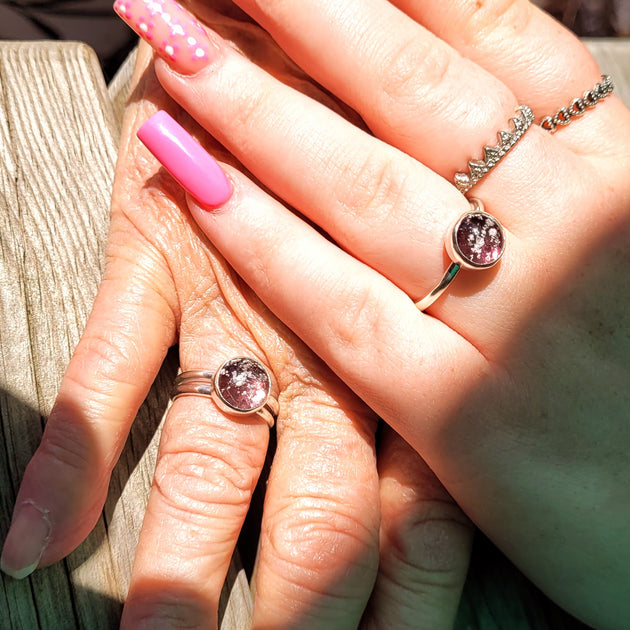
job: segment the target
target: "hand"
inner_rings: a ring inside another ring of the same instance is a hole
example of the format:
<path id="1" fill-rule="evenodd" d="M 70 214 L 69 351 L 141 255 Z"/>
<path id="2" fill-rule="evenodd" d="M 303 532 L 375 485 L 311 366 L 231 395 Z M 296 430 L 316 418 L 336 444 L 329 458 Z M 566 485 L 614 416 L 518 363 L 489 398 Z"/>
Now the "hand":
<path id="1" fill-rule="evenodd" d="M 329 627 L 356 627 L 370 599 L 370 611 L 363 619 L 376 627 L 398 615 L 400 629 L 417 621 L 419 607 L 432 627 L 447 627 L 452 621 L 466 570 L 472 528 L 422 461 L 399 437 L 385 434 L 379 446 L 380 483 L 376 470 L 375 417 L 335 377 L 256 300 L 183 212 L 183 196 L 135 138 L 136 127 L 159 107 L 168 108 L 192 129 L 157 85 L 143 48 L 125 121 L 114 194 L 106 273 L 89 324 L 67 372 L 41 444 L 25 474 L 3 556 L 3 568 L 18 577 L 62 558 L 83 540 L 100 514 L 111 473 L 136 413 L 170 345 L 179 341 L 182 368 L 215 367 L 226 357 L 244 354 L 256 356 L 270 365 L 282 389 L 276 453 L 267 492 L 256 584 L 255 626 L 273 622 L 274 627 L 321 627 L 323 617 Z M 269 428 L 259 420 L 240 422 L 220 413 L 209 400 L 195 397 L 177 399 L 169 411 L 162 432 L 155 478 L 140 538 L 123 620 L 123 627 L 216 627 L 219 595 L 245 514 L 267 453 Z M 286 82 L 316 91 L 256 27 L 209 13 L 214 25 Z M 386 572 L 377 573 L 380 521 Z"/>
<path id="2" fill-rule="evenodd" d="M 174 73 L 164 61 L 158 64 L 158 78 L 174 98 L 271 191 L 327 233 L 326 238 L 235 169 L 225 166 L 235 193 L 219 210 L 211 211 L 190 200 L 191 212 L 205 233 L 264 302 L 320 356 L 365 401 L 422 455 L 467 514 L 553 599 L 591 624 L 621 628 L 630 614 L 625 593 L 630 563 L 628 481 L 630 341 L 630 279 L 619 272 L 630 262 L 626 245 L 630 231 L 630 113 L 613 94 L 554 135 L 534 125 L 508 155 L 471 191 L 505 227 L 507 246 L 501 263 L 491 271 L 462 272 L 444 295 L 424 314 L 413 305 L 436 285 L 449 262 L 444 252 L 444 235 L 470 205 L 450 182 L 504 128 L 520 102 L 530 105 L 539 121 L 600 81 L 600 71 L 581 43 L 529 2 L 457 1 L 425 4 L 406 0 L 288 0 L 270 3 L 238 1 L 307 73 L 361 114 L 373 136 L 256 67 L 213 34 L 208 58 L 191 74 Z"/>

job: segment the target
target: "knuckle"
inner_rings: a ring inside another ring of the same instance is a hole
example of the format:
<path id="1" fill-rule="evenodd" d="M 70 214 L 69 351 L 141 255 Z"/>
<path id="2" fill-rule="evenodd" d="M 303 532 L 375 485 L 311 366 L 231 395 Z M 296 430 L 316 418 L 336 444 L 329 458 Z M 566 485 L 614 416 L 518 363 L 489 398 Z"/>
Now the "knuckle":
<path id="1" fill-rule="evenodd" d="M 338 303 L 343 305 L 342 309 L 336 310 L 327 322 L 329 330 L 330 347 L 335 354 L 349 353 L 350 357 L 363 357 L 362 361 L 373 361 L 379 358 L 372 355 L 378 351 L 379 345 L 375 340 L 385 339 L 388 332 L 388 326 L 384 319 L 384 315 L 388 310 L 386 297 L 377 283 L 369 284 L 364 282 L 360 284 L 345 285 L 341 291 L 342 295 Z M 343 282 L 350 282 L 347 278 Z"/>
<path id="2" fill-rule="evenodd" d="M 239 127 L 245 130 L 255 129 L 259 135 L 260 129 L 269 125 L 269 120 L 276 120 L 276 115 L 268 97 L 268 92 L 263 86 L 259 84 L 258 89 L 254 90 L 242 88 L 238 93 L 236 97 L 238 101 L 234 109 L 236 121 Z M 242 141 L 245 141 L 249 134 L 241 134 Z"/>
<path id="3" fill-rule="evenodd" d="M 274 275 L 269 272 L 269 264 L 267 260 L 275 258 L 275 251 L 281 248 L 277 244 L 270 241 L 266 252 L 267 256 L 261 255 L 252 256 L 248 262 L 248 277 L 252 278 L 251 286 L 260 287 L 258 291 L 260 295 L 268 295 L 270 290 L 274 289 L 276 285 Z M 277 240 L 281 243 L 281 238 Z"/>
<path id="4" fill-rule="evenodd" d="M 82 475 L 89 471 L 93 471 L 95 458 L 94 446 L 86 430 L 82 430 L 76 423 L 62 422 L 51 416 L 42 437 L 40 448 L 40 454 L 47 459 L 64 468 Z"/>
<path id="5" fill-rule="evenodd" d="M 200 283 L 196 285 L 191 293 L 187 298 L 182 306 L 182 319 L 195 322 L 204 321 L 217 315 L 216 311 L 220 308 L 220 303 L 222 295 L 221 291 L 215 277 L 203 278 Z"/>
<path id="6" fill-rule="evenodd" d="M 469 551 L 473 533 L 472 525 L 458 507 L 451 501 L 426 501 L 413 504 L 407 502 L 398 518 L 393 522 L 384 520 L 383 531 L 397 564 L 407 568 L 406 575 L 414 576 L 419 584 L 441 586 L 458 585 L 461 581 L 468 565 Z"/>
<path id="7" fill-rule="evenodd" d="M 387 100 L 392 100 L 398 103 L 403 102 L 414 103 L 413 111 L 418 111 L 415 105 L 421 96 L 443 85 L 449 72 L 453 58 L 453 53 L 445 46 L 427 40 L 420 36 L 415 36 L 402 43 L 390 56 L 386 61 L 383 76 L 383 93 Z M 388 102 L 383 106 L 389 106 Z"/>
<path id="8" fill-rule="evenodd" d="M 361 520 L 349 513 L 346 507 L 333 499 L 309 498 L 296 499 L 289 505 L 268 516 L 267 523 L 269 545 L 276 561 L 306 572 L 326 572 L 341 565 L 355 567 L 359 565 L 374 572 L 377 561 L 377 543 L 374 533 L 368 530 Z"/>
<path id="9" fill-rule="evenodd" d="M 466 571 L 473 529 L 470 521 L 427 465 L 399 438 L 391 439 L 394 434 L 390 433 L 390 442 L 384 442 L 383 458 L 389 461 L 389 466 L 385 464 L 387 472 L 382 478 L 380 487 L 381 503 L 381 527 L 382 543 L 385 550 L 391 552 L 389 561 L 395 569 L 391 575 L 409 575 L 411 583 L 449 587 L 459 584 Z"/>
<path id="10" fill-rule="evenodd" d="M 384 159 L 381 153 L 373 152 L 359 160 L 353 162 L 344 169 L 337 181 L 335 195 L 338 204 L 343 213 L 348 214 L 354 219 L 362 220 L 371 226 L 374 218 L 383 224 L 396 214 L 403 201 L 407 178 L 407 173 L 396 156 L 389 156 Z"/>
<path id="11" fill-rule="evenodd" d="M 132 591 L 125 605 L 122 627 L 137 630 L 152 630 L 159 627 L 177 628 L 178 630 L 195 629 L 206 627 L 208 623 L 208 612 L 199 602 L 193 593 L 179 589 L 173 592 L 173 585 L 168 591 L 151 583 L 151 592 L 136 593 Z"/>
<path id="12" fill-rule="evenodd" d="M 472 537 L 472 530 L 458 521 L 448 521 L 431 520 L 418 523 L 407 531 L 407 535 L 414 536 L 413 552 L 399 555 L 399 559 L 406 565 L 414 582 L 422 587 L 430 585 L 442 588 L 459 588 L 464 580 L 469 561 L 470 541 Z M 467 541 L 465 545 L 461 544 L 463 540 Z"/>
<path id="13" fill-rule="evenodd" d="M 223 449 L 213 448 L 212 452 L 200 452 L 202 449 L 174 451 L 160 454 L 154 476 L 154 487 L 166 505 L 177 515 L 184 518 L 190 515 L 205 515 L 214 514 L 217 505 L 245 509 L 249 502 L 258 473 L 253 464 L 242 460 L 236 461 L 235 455 L 229 456 L 228 451 L 235 451 L 233 447 Z"/>
<path id="14" fill-rule="evenodd" d="M 96 393 L 94 388 L 82 379 L 87 379 L 95 383 L 102 379 L 118 384 L 129 383 L 134 376 L 135 366 L 139 364 L 138 359 L 141 353 L 133 333 L 123 327 L 118 327 L 107 331 L 103 329 L 96 331 L 92 330 L 89 336 L 83 339 L 74 361 L 80 365 L 90 364 L 90 370 L 79 370 L 74 377 L 74 382 Z"/>
<path id="15" fill-rule="evenodd" d="M 509 28 L 511 36 L 517 35 L 525 30 L 529 23 L 533 14 L 534 5 L 530 2 L 519 0 L 476 0 L 472 6 L 465 25 L 460 32 L 467 34 L 474 41 L 487 37 L 493 32 L 505 28 Z"/>
<path id="16" fill-rule="evenodd" d="M 373 470 L 374 440 L 378 418 L 372 411 L 340 382 L 331 382 L 327 374 L 318 374 L 319 366 L 314 366 L 308 370 L 287 370 L 283 376 L 282 390 L 280 404 L 282 411 L 281 423 L 283 438 L 290 442 L 292 449 L 306 447 L 313 457 L 313 443 L 319 444 L 318 453 L 322 452 L 321 465 L 314 467 L 318 472 L 330 470 L 330 461 L 336 462 L 349 461 L 368 462 L 367 470 Z M 358 476 L 354 467 L 352 481 L 356 481 Z M 342 479 L 340 488 L 347 486 L 347 479 Z"/>

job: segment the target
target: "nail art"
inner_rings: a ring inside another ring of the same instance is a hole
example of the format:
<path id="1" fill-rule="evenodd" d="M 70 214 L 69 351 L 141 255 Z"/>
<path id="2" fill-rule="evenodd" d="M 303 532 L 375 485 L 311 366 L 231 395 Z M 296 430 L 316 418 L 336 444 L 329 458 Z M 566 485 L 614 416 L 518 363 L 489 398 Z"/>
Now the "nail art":
<path id="1" fill-rule="evenodd" d="M 115 0 L 114 10 L 137 34 L 150 44 L 157 53 L 161 57 L 177 72 L 188 75 L 195 74 L 210 62 L 211 43 L 201 24 L 183 7 L 173 0 Z"/>
<path id="2" fill-rule="evenodd" d="M 138 131 L 137 136 L 177 181 L 204 207 L 214 208 L 224 204 L 232 195 L 232 187 L 221 167 L 207 151 L 180 125 L 165 111 L 159 111 L 146 121 Z"/>

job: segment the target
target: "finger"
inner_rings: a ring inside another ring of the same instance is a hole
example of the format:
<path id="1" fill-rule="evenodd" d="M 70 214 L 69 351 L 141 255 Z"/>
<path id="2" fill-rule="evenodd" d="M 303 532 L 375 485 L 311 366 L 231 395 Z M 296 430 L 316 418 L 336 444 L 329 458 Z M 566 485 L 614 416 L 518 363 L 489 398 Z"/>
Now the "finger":
<path id="1" fill-rule="evenodd" d="M 384 418 L 399 406 L 400 400 L 380 391 L 379 369 L 388 367 L 397 373 L 400 363 L 399 350 L 405 357 L 418 352 L 411 364 L 438 368 L 436 374 L 447 380 L 449 372 L 441 368 L 439 360 L 455 369 L 458 362 L 468 356 L 471 371 L 467 375 L 482 376 L 486 360 L 475 348 L 447 326 L 421 315 L 409 298 L 381 275 L 348 255 L 261 190 L 238 171 L 229 169 L 234 192 L 229 201 L 213 213 L 188 200 L 193 217 L 234 268 L 270 307 L 356 391 L 369 390 L 360 396 Z M 157 155 L 166 155 L 165 163 L 182 182 L 179 169 L 189 169 L 197 174 L 197 180 L 212 188 L 212 179 L 203 180 L 203 163 L 213 158 L 206 153 L 200 165 L 189 159 L 188 145 L 194 141 L 171 121 L 161 116 L 145 124 L 143 136 Z M 427 378 L 425 391 L 420 383 L 405 383 L 413 399 L 438 385 L 433 378 Z M 391 348 L 391 330 L 412 331 L 399 348 Z M 312 326 L 310 313 L 321 313 L 317 327 Z M 280 243 L 281 247 L 270 247 L 270 243 Z M 196 144 L 195 154 L 202 149 Z M 384 398 L 389 406 L 383 409 Z M 167 129 L 159 130 L 163 122 Z M 459 355 L 452 354 L 456 347 Z"/>
<path id="2" fill-rule="evenodd" d="M 473 290 L 485 294 L 487 301 L 477 299 L 476 306 L 489 324 L 496 317 L 500 326 L 470 326 L 473 321 L 465 310 L 456 307 L 443 319 L 465 334 L 474 344 L 480 344 L 492 337 L 495 345 L 511 332 L 511 327 L 503 322 L 504 309 L 498 308 L 493 296 L 498 296 L 501 301 L 511 291 L 510 286 L 527 287 L 533 292 L 537 287 L 536 283 L 522 283 L 522 277 L 529 273 L 529 269 L 519 261 L 519 243 L 517 239 L 510 239 L 510 258 L 505 258 L 498 272 L 480 278 L 480 284 L 459 284 L 462 298 Z M 422 215 L 408 216 L 404 213 L 402 221 L 409 229 L 403 230 L 397 226 L 393 227 L 392 239 L 388 241 L 386 229 L 381 239 L 373 239 L 371 231 L 362 227 L 359 231 L 363 236 L 367 256 L 369 249 L 379 247 L 378 242 L 389 243 L 389 247 L 383 246 L 384 260 L 377 264 L 370 258 L 371 265 L 388 276 L 383 270 L 387 259 L 399 269 L 406 267 L 410 274 L 414 273 L 424 287 L 423 293 L 427 293 L 441 276 L 446 266 L 443 251 L 443 236 L 448 230 L 444 225 L 439 232 L 427 235 L 427 242 L 432 244 L 425 256 L 424 264 L 418 264 L 416 248 L 408 247 L 409 259 L 401 257 L 405 244 L 410 244 L 409 231 L 412 235 L 415 227 L 421 233 L 426 230 Z M 208 160 L 192 162 L 187 152 L 179 149 L 189 142 L 166 115 L 160 114 L 153 118 L 142 127 L 140 134 L 143 139 L 171 170 L 184 171 L 180 181 L 185 184 L 189 173 L 197 173 L 195 180 L 204 186 L 208 184 L 204 164 Z M 436 214 L 437 210 L 428 214 L 427 223 L 432 217 L 439 222 L 445 219 Z M 194 188 L 193 193 L 199 198 L 203 198 L 205 193 Z M 348 216 L 346 223 L 350 232 L 355 226 Z M 511 325 L 516 325 L 517 319 L 511 311 L 510 316 Z M 447 185 L 446 189 L 461 200 L 460 196 Z M 295 156 L 295 164 L 299 165 L 300 156 Z M 340 229 L 331 233 L 335 236 L 342 233 Z M 524 305 L 529 303 L 525 297 L 520 303 Z M 373 215 L 378 218 L 376 206 Z M 176 147 L 171 140 L 176 137 Z M 494 280 L 489 288 L 486 283 Z M 450 296 L 458 295 L 454 290 Z M 525 250 L 525 256 L 531 255 Z M 200 150 L 196 147 L 195 154 Z"/>
<path id="3" fill-rule="evenodd" d="M 261 420 L 243 422 L 224 416 L 208 398 L 186 396 L 175 400 L 167 416 L 161 437 L 155 474 L 134 562 L 129 591 L 120 627 L 132 629 L 164 627 L 218 628 L 219 598 L 242 525 L 265 458 L 270 428 Z"/>
<path id="4" fill-rule="evenodd" d="M 231 436 L 224 442 L 215 438 L 208 440 L 215 450 L 210 452 L 205 442 L 195 445 L 208 431 L 215 435 L 211 419 L 209 428 L 202 423 L 193 434 L 178 408 L 179 398 L 167 418 L 169 430 L 161 446 L 159 461 L 172 458 L 168 435 L 181 436 L 175 450 L 185 469 L 191 452 L 205 454 L 211 460 L 199 470 L 215 470 L 219 459 L 219 470 L 214 473 L 213 485 L 202 479 L 197 485 L 195 501 L 188 500 L 185 492 L 173 492 L 164 502 L 162 486 L 180 488 L 177 470 L 168 471 L 161 477 L 175 477 L 174 482 L 160 483 L 151 499 L 144 525 L 125 612 L 125 625 L 133 627 L 141 620 L 150 620 L 150 625 L 170 616 L 192 625 L 205 616 L 215 621 L 219 593 L 265 452 L 266 442 L 261 439 L 251 440 L 251 448 L 258 448 L 258 466 L 245 467 L 239 463 L 244 455 L 250 463 L 254 458 L 248 451 L 248 441 Z M 275 609 L 274 624 L 291 626 L 291 601 L 295 606 L 302 605 L 314 619 L 328 613 L 332 602 L 338 605 L 341 596 L 357 620 L 369 594 L 371 582 L 363 579 L 348 580 L 338 592 L 336 597 L 314 601 L 310 597 L 339 567 L 339 559 L 326 570 L 314 571 L 311 547 L 299 543 L 292 549 L 291 560 L 304 571 L 291 571 L 293 581 L 282 580 L 288 567 L 280 567 L 272 547 L 269 563 L 261 553 L 259 574 L 265 575 L 278 586 L 260 594 L 256 601 L 262 611 Z M 339 555 L 345 546 L 348 557 L 360 544 L 344 528 L 353 517 L 356 523 L 366 521 L 361 531 L 369 531 L 370 515 L 356 514 L 366 496 L 366 488 L 355 489 L 353 502 L 349 500 L 353 493 L 345 490 L 343 507 L 335 492 L 345 487 L 327 484 L 327 497 L 314 493 L 312 510 L 308 513 L 302 504 L 292 509 L 293 503 L 298 501 L 295 488 L 274 490 L 275 482 L 270 482 L 269 493 L 285 504 L 286 518 L 277 527 L 300 529 L 323 549 L 333 538 Z M 191 296 L 181 295 L 184 314 L 192 315 L 194 321 L 187 320 L 180 336 L 183 368 L 211 364 L 226 331 L 232 339 L 241 339 L 246 331 L 231 325 L 224 306 L 207 304 L 207 298 L 217 292 L 204 282 L 195 287 Z M 350 446 L 353 430 L 346 421 L 344 435 L 331 424 L 332 414 L 324 410 L 319 433 Z M 308 404 L 303 392 L 289 417 L 292 424 L 315 424 L 313 419 L 303 415 L 317 412 L 321 402 Z M 230 500 L 216 495 L 234 476 L 252 483 Z M 279 479 L 293 479 L 293 472 L 286 470 L 288 459 L 281 457 L 287 442 L 281 441 L 274 468 Z M 322 447 L 311 437 L 304 437 L 298 475 L 313 457 L 308 452 Z M 314 467 L 308 486 L 302 489 L 304 501 L 320 484 L 316 478 L 322 473 Z M 349 481 L 366 463 L 349 457 L 345 466 L 351 466 L 348 476 Z M 316 531 L 317 517 L 324 523 L 339 523 L 329 530 Z M 360 479 L 377 478 L 373 464 Z M 156 537 L 157 532 L 166 527 L 177 535 Z M 188 546 L 177 545 L 180 530 L 182 538 L 191 541 Z M 371 552 L 374 560 L 376 553 L 376 536 L 372 536 Z M 206 315 L 199 321 L 199 310 Z M 220 476 L 225 476 L 228 481 L 221 483 Z M 221 328 L 216 330 L 218 320 L 222 322 Z M 373 481 L 374 499 L 377 487 Z M 305 516 L 314 520 L 305 523 Z M 287 424 L 280 419 L 279 427 Z M 290 540 L 282 549 L 288 549 Z M 342 617 L 348 619 L 348 610 Z"/>
<path id="5" fill-rule="evenodd" d="M 515 97 L 502 82 L 465 57 L 385 0 L 321 0 L 305 3 L 294 0 L 281 3 L 267 3 L 254 0 L 239 0 L 239 4 L 267 29 L 288 54 L 308 73 L 359 112 L 375 135 L 418 159 L 435 171 L 449 179 L 477 154 L 482 146 L 496 144 L 496 132 L 504 128 L 518 104 Z"/>
<path id="6" fill-rule="evenodd" d="M 178 301 L 172 289 L 170 269 L 147 234 L 128 217 L 140 207 L 143 213 L 155 201 L 145 194 L 134 199 L 128 190 L 138 183 L 129 174 L 130 170 L 142 181 L 154 173 L 143 168 L 129 144 L 131 129 L 125 124 L 112 201 L 112 212 L 105 271 L 89 320 L 64 376 L 55 405 L 48 419 L 41 444 L 27 468 L 17 498 L 12 524 L 3 549 L 2 568 L 14 576 L 25 577 L 38 566 L 51 564 L 70 552 L 85 538 L 97 520 L 105 500 L 110 476 L 139 407 L 144 400 L 170 346 L 174 343 Z M 139 109 L 131 106 L 126 115 L 127 123 Z"/>
<path id="7" fill-rule="evenodd" d="M 292 382 L 290 395 L 283 398 L 285 418 L 278 426 L 278 444 L 266 495 L 255 583 L 254 628 L 350 628 L 357 627 L 370 594 L 378 565 L 379 499 L 374 444 L 375 421 L 370 412 L 361 404 L 328 372 L 320 369 Z"/>
<path id="8" fill-rule="evenodd" d="M 176 397 L 168 412 L 161 435 L 154 479 L 140 536 L 123 616 L 123 627 L 217 627 L 219 598 L 240 531 L 266 456 L 270 426 L 258 415 L 238 417 L 219 410 L 213 399 L 202 395 Z M 243 297 L 234 298 L 238 290 L 223 263 L 176 209 L 187 230 L 173 241 L 186 243 L 180 254 L 171 253 L 176 272 L 181 321 L 178 341 L 182 371 L 203 369 L 215 373 L 226 359 L 242 356 L 260 357 L 260 350 L 250 329 L 255 318 L 250 309 L 243 311 Z M 165 217 L 170 210 L 165 201 L 161 212 Z"/>
<path id="9" fill-rule="evenodd" d="M 508 108 L 500 115 L 500 107 L 506 103 L 506 86 L 518 101 L 533 107 L 538 119 L 551 115 L 600 81 L 600 73 L 591 55 L 576 37 L 527 0 L 508 2 L 502 0 L 480 3 L 470 0 L 434 4 L 402 0 L 390 3 L 383 0 L 334 2 L 327 0 L 311 3 L 263 3 L 256 0 L 240 0 L 239 4 L 265 26 L 274 37 L 305 70 L 359 111 L 376 134 L 424 161 L 443 174 L 448 174 L 453 162 L 440 163 L 437 157 L 451 153 L 451 160 L 474 158 L 485 144 L 507 119 Z M 568 139 L 576 133 L 573 148 L 596 140 L 602 128 L 594 119 L 590 133 L 578 134 L 575 125 Z M 476 64 L 500 81 L 493 81 L 476 70 Z M 402 9 L 412 20 L 401 19 L 395 7 Z M 423 25 L 434 37 L 409 22 Z M 445 144 L 454 148 L 454 153 L 443 150 Z"/>
<path id="10" fill-rule="evenodd" d="M 494 0 L 480 4 L 471 0 L 458 0 L 433 6 L 411 0 L 393 0 L 394 4 L 456 49 L 461 54 L 486 69 L 510 88 L 519 101 L 532 107 L 539 121 L 548 116 L 554 116 L 560 108 L 569 108 L 576 98 L 581 98 L 601 81 L 601 75 L 606 69 L 599 69 L 591 54 L 577 37 L 528 0 L 509 2 Z M 602 142 L 602 137 L 609 137 L 609 121 L 625 116 L 623 104 L 613 96 L 593 110 L 588 108 L 584 115 L 572 116 L 570 126 L 557 135 L 559 140 L 574 150 L 584 155 L 590 152 L 597 158 L 611 153 L 615 142 Z"/>
<path id="11" fill-rule="evenodd" d="M 373 139 L 317 103 L 276 81 L 243 58 L 213 33 L 203 47 L 209 51 L 194 77 L 181 75 L 187 69 L 176 59 L 166 57 L 176 73 L 168 73 L 162 65 L 159 78 L 173 96 L 207 129 L 233 152 L 246 166 L 292 205 L 307 213 L 318 212 L 317 222 L 362 260 L 376 252 L 376 259 L 369 262 L 378 266 L 378 256 L 391 257 L 390 241 L 370 237 L 377 230 L 385 236 L 392 232 L 419 234 L 419 244 L 424 244 L 422 225 L 398 224 L 398 220 L 417 218 L 421 205 L 426 209 L 424 224 L 435 217 L 437 204 L 457 209 L 439 217 L 447 226 L 465 210 L 465 203 L 431 171 L 423 168 L 405 155 Z M 122 17 L 144 36 L 138 16 L 144 8 L 142 0 L 129 1 Z M 507 118 L 514 113 L 512 105 L 507 113 L 501 112 L 501 125 L 493 128 L 492 134 L 507 124 Z M 411 261 L 413 256 L 401 256 L 399 248 L 406 245 L 399 241 L 396 246 L 395 261 Z M 521 204 L 513 204 L 519 208 L 508 217 L 517 224 L 522 220 Z M 384 274 L 403 282 L 409 271 L 390 274 L 385 266 Z M 277 164 L 282 161 L 298 165 L 295 169 L 278 169 Z M 432 236 L 445 230 L 429 230 L 437 224 L 430 224 L 426 229 Z M 418 29 L 417 25 L 397 11 L 396 15 Z M 406 238 L 404 242 L 417 249 L 418 241 Z M 187 27 L 191 32 L 198 33 L 197 24 Z M 204 105 L 209 97 L 214 105 L 211 109 Z M 438 151 L 436 155 L 454 155 L 448 151 Z M 481 145 L 481 139 L 476 139 L 475 150 Z M 433 121 L 426 124 L 435 132 Z M 371 221 L 368 230 L 364 221 Z M 443 111 L 441 100 L 437 109 Z M 420 129 L 417 135 L 426 136 Z"/>
<path id="12" fill-rule="evenodd" d="M 442 244 L 449 228 L 468 206 L 452 187 L 410 158 L 368 136 L 328 110 L 276 81 L 217 40 L 221 50 L 215 66 L 190 78 L 168 72 L 164 66 L 159 74 L 167 89 L 212 133 L 261 179 L 313 220 L 358 258 L 365 261 L 393 281 L 416 300 L 427 294 L 442 276 L 446 267 Z M 507 202 L 495 207 L 490 199 L 486 209 L 495 213 L 510 230 L 526 229 L 531 232 L 537 224 L 523 215 L 521 197 L 512 193 Z M 545 136 L 539 139 L 545 153 L 553 155 L 558 151 L 567 165 L 576 160 Z M 443 318 L 456 327 L 472 320 L 456 305 Z M 462 297 L 483 288 L 490 276 L 485 276 L 478 285 L 460 283 Z M 496 304 L 478 301 L 479 312 L 501 315 L 502 311 Z M 467 331 L 479 342 L 486 331 L 509 331 L 503 327 L 488 327 Z M 549 221 L 546 203 L 531 205 L 531 212 L 541 211 L 541 220 Z M 511 270 L 525 274 L 529 268 L 518 262 Z M 573 210 L 560 206 L 554 220 Z M 522 284 L 519 278 L 512 278 L 514 285 L 536 287 L 534 283 Z M 277 163 L 293 164 L 293 169 L 277 169 Z M 215 106 L 207 109 L 203 104 L 210 96 Z M 517 244 L 509 243 L 512 254 L 517 253 Z M 513 167 L 520 177 L 521 164 L 517 162 Z M 535 191 L 548 191 L 549 187 L 539 186 Z"/>
<path id="13" fill-rule="evenodd" d="M 218 56 L 193 78 L 170 72 L 164 64 L 159 70 L 162 83 L 212 134 L 216 134 L 262 181 L 318 224 L 350 252 L 385 275 L 417 301 L 438 283 L 448 264 L 442 248 L 451 226 L 463 210 L 463 200 L 451 187 L 408 157 L 362 133 L 324 108 L 283 86 L 213 37 Z M 593 225 L 575 220 L 575 212 L 592 204 L 605 213 L 606 201 L 595 192 L 598 175 L 583 157 L 575 155 L 541 128 L 533 128 L 499 165 L 503 176 L 485 179 L 477 188 L 488 212 L 496 216 L 511 234 L 528 241 L 523 248 L 511 239 L 500 269 L 506 282 L 500 285 L 489 272 L 461 280 L 431 311 L 485 350 L 509 337 L 540 294 L 549 268 L 560 274 L 580 255 L 576 249 L 557 250 L 553 245 L 555 237 L 581 242 Z M 568 186 L 563 178 L 549 176 L 560 164 L 575 178 L 576 186 Z M 489 300 L 476 300 L 473 307 L 456 299 L 483 292 Z M 516 306 L 511 304 L 507 315 L 505 296 L 512 295 L 516 287 L 519 293 Z M 469 326 L 482 317 L 489 325 L 485 327 Z M 210 97 L 215 107 L 207 108 L 202 104 Z M 280 163 L 290 163 L 292 168 L 277 168 Z M 595 229 L 605 229 L 603 220 Z"/>
<path id="14" fill-rule="evenodd" d="M 437 244 L 432 270 L 417 265 L 418 253 L 436 245 L 435 234 L 442 234 L 469 206 L 455 189 L 433 173 L 407 156 L 373 138 L 318 103 L 281 84 L 227 47 L 220 74 L 200 75 L 184 83 L 175 75 L 160 73 L 164 85 L 197 120 L 265 183 L 273 187 L 286 201 L 316 222 L 346 249 L 383 273 L 412 295 L 425 293 L 429 282 L 442 271 L 441 243 Z M 211 95 L 216 105 L 212 108 L 204 107 L 200 94 Z M 292 163 L 296 169 L 278 169 L 279 163 Z M 236 82 L 242 89 L 230 89 L 223 80 L 232 85 Z M 375 231 L 381 235 L 379 239 L 372 238 Z M 239 118 L 235 120 L 233 112 L 239 112 Z"/>
<path id="15" fill-rule="evenodd" d="M 25 577 L 37 567 L 53 563 L 69 553 L 84 539 L 97 521 L 106 497 L 110 475 L 123 446 L 131 424 L 157 373 L 174 335 L 174 313 L 164 296 L 153 287 L 145 273 L 147 260 L 126 261 L 121 252 L 116 252 L 116 257 L 107 268 L 89 321 L 63 378 L 56 403 L 47 422 L 41 443 L 27 467 L 17 498 L 12 523 L 3 548 L 2 569 L 15 577 Z"/>
<path id="16" fill-rule="evenodd" d="M 193 217 L 238 273 L 280 318 L 318 354 L 381 417 L 390 418 L 398 428 L 413 429 L 419 442 L 425 430 L 430 430 L 429 424 L 418 423 L 417 409 L 424 409 L 428 417 L 446 413 L 451 404 L 457 404 L 453 397 L 442 395 L 450 389 L 452 374 L 457 374 L 463 393 L 487 372 L 487 361 L 475 348 L 442 322 L 421 314 L 407 296 L 380 275 L 341 250 L 234 170 L 229 170 L 236 193 L 219 211 L 208 212 L 189 200 Z M 398 373 L 401 365 L 424 366 L 414 380 L 401 379 L 394 388 L 382 388 L 382 373 Z M 313 325 L 312 313 L 317 313 L 317 325 Z M 467 371 L 459 371 L 460 364 L 467 364 Z M 280 243 L 280 247 L 270 247 L 270 243 Z M 392 329 L 400 333 L 393 338 Z"/>
<path id="17" fill-rule="evenodd" d="M 363 625 L 373 630 L 395 628 L 402 630 L 423 627 L 439 630 L 453 628 L 467 572 L 473 537 L 473 526 L 420 456 L 398 435 L 388 427 L 384 427 L 378 447 L 381 506 L 380 562 L 378 576 Z"/>
<path id="18" fill-rule="evenodd" d="M 441 247 L 438 243 L 433 270 L 426 270 L 430 280 L 418 276 L 417 251 L 430 243 L 435 244 L 435 233 L 442 233 L 467 207 L 466 201 L 439 178 L 400 152 L 390 148 L 361 131 L 325 107 L 277 81 L 240 55 L 215 35 L 205 48 L 219 54 L 207 72 L 199 72 L 194 79 L 183 79 L 179 71 L 174 74 L 160 73 L 165 86 L 196 119 L 264 182 L 274 187 L 278 194 L 313 219 L 360 259 L 366 260 L 413 294 L 422 295 L 442 270 Z M 137 27 L 135 15 L 145 5 L 141 3 L 124 14 L 127 21 Z M 277 168 L 277 164 L 287 162 L 300 166 L 295 171 Z M 428 209 L 423 221 L 419 220 L 423 206 Z M 208 97 L 215 103 L 212 108 L 205 107 Z M 383 234 L 379 240 L 372 237 L 374 230 Z M 398 237 L 401 233 L 414 235 L 412 239 Z M 348 152 L 338 150 L 340 146 L 351 148 Z M 251 143 L 253 133 L 260 142 Z M 381 187 L 374 190 L 374 181 Z"/>
<path id="19" fill-rule="evenodd" d="M 526 102 L 540 114 L 551 113 L 592 87 L 600 78 L 600 72 L 594 59 L 576 36 L 528 0 L 518 0 L 511 2 L 492 0 L 480 4 L 471 0 L 457 0 L 432 6 L 411 0 L 391 0 L 393 4 L 459 51 L 463 55 L 482 66 L 506 84 L 517 96 L 520 102 Z"/>

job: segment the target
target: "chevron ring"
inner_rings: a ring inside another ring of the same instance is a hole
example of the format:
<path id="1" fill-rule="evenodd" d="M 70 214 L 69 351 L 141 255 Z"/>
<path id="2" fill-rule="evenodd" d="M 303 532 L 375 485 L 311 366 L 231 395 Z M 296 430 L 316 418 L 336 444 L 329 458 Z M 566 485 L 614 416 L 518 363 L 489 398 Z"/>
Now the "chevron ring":
<path id="1" fill-rule="evenodd" d="M 463 195 L 467 192 L 493 168 L 497 165 L 500 161 L 522 137 L 532 124 L 534 120 L 532 109 L 525 105 L 520 105 L 516 111 L 516 116 L 510 119 L 513 129 L 497 132 L 499 143 L 493 147 L 486 146 L 483 150 L 484 154 L 482 159 L 468 161 L 469 173 L 459 172 L 454 176 L 454 184 Z"/>

